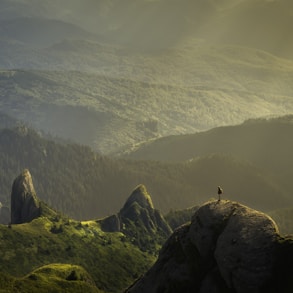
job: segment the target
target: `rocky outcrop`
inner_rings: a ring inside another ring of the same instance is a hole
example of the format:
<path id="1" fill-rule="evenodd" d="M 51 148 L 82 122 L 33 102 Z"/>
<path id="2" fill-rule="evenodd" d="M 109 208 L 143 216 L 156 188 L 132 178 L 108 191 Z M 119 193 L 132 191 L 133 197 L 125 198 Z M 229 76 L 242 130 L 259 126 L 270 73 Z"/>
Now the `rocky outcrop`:
<path id="1" fill-rule="evenodd" d="M 293 247 L 288 240 L 281 241 L 276 224 L 269 216 L 234 202 L 221 200 L 209 202 L 200 207 L 193 216 L 191 223 L 178 228 L 168 240 L 163 247 L 156 263 L 145 275 L 129 288 L 126 292 L 133 293 L 186 292 L 214 293 L 221 292 L 253 293 L 266 292 L 288 292 L 276 290 L 290 280 L 284 280 L 285 273 L 280 276 L 280 271 L 283 263 L 286 259 L 285 254 L 290 254 L 292 260 Z M 293 273 L 293 265 L 287 263 L 286 269 Z M 285 246 L 287 253 L 283 253 Z"/>
<path id="2" fill-rule="evenodd" d="M 170 227 L 160 212 L 154 208 L 153 202 L 144 185 L 138 185 L 134 190 L 119 213 L 123 223 L 125 224 L 129 221 L 136 223 L 137 227 L 139 227 L 146 232 L 153 233 L 157 233 L 159 230 L 166 234 L 170 235 L 172 231 Z"/>
<path id="3" fill-rule="evenodd" d="M 128 237 L 132 239 L 132 241 L 140 247 L 145 249 L 150 248 L 150 243 L 153 247 L 156 242 L 161 244 L 172 234 L 172 230 L 160 212 L 154 208 L 153 202 L 144 185 L 138 185 L 133 191 L 118 214 L 107 217 L 99 221 L 101 228 L 104 232 L 123 232 Z"/>
<path id="4" fill-rule="evenodd" d="M 27 223 L 40 216 L 40 212 L 39 201 L 36 194 L 33 184 L 31 175 L 29 170 L 25 169 L 14 181 L 12 186 L 11 199 L 11 224 L 16 224 Z"/>
<path id="5" fill-rule="evenodd" d="M 114 214 L 99 221 L 101 225 L 101 229 L 105 232 L 120 232 L 122 227 L 119 215 Z"/>

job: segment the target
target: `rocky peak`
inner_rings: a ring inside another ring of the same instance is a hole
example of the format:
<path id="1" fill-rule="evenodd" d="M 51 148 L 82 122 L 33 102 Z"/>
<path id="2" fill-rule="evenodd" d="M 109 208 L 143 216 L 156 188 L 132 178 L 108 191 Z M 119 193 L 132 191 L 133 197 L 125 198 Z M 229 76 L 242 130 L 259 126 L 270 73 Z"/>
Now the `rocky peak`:
<path id="1" fill-rule="evenodd" d="M 19 224 L 29 222 L 38 217 L 40 213 L 39 201 L 36 195 L 31 175 L 28 169 L 25 169 L 14 181 L 12 186 L 11 199 L 11 224 Z"/>
<path id="2" fill-rule="evenodd" d="M 110 216 L 99 221 L 103 231 L 107 232 L 122 231 L 127 237 L 131 238 L 133 242 L 143 249 L 151 249 L 151 246 L 155 246 L 155 243 L 162 244 L 172 232 L 172 230 L 164 218 L 160 211 L 155 209 L 150 195 L 149 195 L 145 186 L 141 184 L 135 188 L 125 203 L 120 212 L 115 215 Z"/>
<path id="3" fill-rule="evenodd" d="M 255 292 L 288 292 L 275 290 L 289 281 L 284 279 L 285 273 L 280 277 L 280 272 L 283 261 L 279 259 L 281 254 L 285 260 L 284 254 L 281 253 L 280 237 L 277 226 L 271 218 L 265 214 L 251 209 L 236 202 L 222 200 L 208 202 L 202 206 L 194 213 L 191 223 L 178 228 L 164 245 L 157 261 L 149 271 L 125 292 L 131 293 L 174 292 L 198 292 L 202 293 L 213 292 L 234 292 L 238 293 Z M 286 241 L 286 248 L 292 255 L 293 249 L 293 242 Z M 293 264 L 286 267 L 290 272 L 287 277 L 293 272 Z"/>
<path id="4" fill-rule="evenodd" d="M 154 206 L 151 197 L 148 193 L 146 188 L 142 183 L 135 188 L 127 200 L 122 210 L 127 209 L 133 204 L 136 203 L 142 208 L 150 209 L 154 209 Z"/>

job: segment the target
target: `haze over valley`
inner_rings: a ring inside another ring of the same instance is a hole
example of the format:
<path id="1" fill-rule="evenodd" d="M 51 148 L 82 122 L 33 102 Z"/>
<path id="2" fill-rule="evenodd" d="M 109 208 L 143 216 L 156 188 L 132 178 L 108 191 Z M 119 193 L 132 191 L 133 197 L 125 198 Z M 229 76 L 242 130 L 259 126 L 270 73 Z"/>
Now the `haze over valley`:
<path id="1" fill-rule="evenodd" d="M 291 39 L 287 32 L 291 20 L 292 4 L 288 1 L 241 1 L 237 2 L 221 1 L 215 3 L 211 1 L 160 1 L 126 1 L 122 6 L 116 1 L 88 1 L 60 2 L 8 1 L 1 2 L 0 58 L 1 106 L 2 111 L 26 122 L 34 127 L 58 136 L 68 138 L 76 142 L 89 145 L 103 154 L 118 152 L 148 139 L 173 134 L 192 133 L 222 125 L 238 124 L 249 118 L 292 113 L 292 94 L 293 65 L 292 56 L 283 52 L 293 52 Z M 250 20 L 246 27 L 243 23 L 248 15 Z M 263 41 L 262 47 L 251 40 Z M 258 30 L 249 29 L 253 22 Z M 257 18 L 260 9 L 265 16 Z M 273 21 L 278 23 L 271 29 Z M 236 32 L 242 41 L 235 37 Z M 269 18 L 274 10 L 274 16 Z M 138 19 L 140 14 L 145 16 Z M 216 32 L 208 33 L 212 29 Z"/>

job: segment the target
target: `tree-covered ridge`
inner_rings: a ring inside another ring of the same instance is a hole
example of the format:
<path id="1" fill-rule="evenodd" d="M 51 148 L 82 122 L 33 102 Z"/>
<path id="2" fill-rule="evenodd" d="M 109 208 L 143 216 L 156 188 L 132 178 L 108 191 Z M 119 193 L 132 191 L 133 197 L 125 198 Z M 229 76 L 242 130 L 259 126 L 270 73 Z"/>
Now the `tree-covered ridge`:
<path id="1" fill-rule="evenodd" d="M 9 206 L 11 179 L 28 167 L 32 175 L 36 191 L 39 197 L 50 205 L 76 219 L 100 218 L 118 212 L 125 201 L 130 191 L 139 184 L 144 183 L 153 199 L 155 206 L 164 213 L 168 212 L 170 208 L 176 209 L 189 207 L 203 202 L 208 198 L 216 196 L 215 186 L 223 185 L 225 190 L 224 196 L 249 204 L 262 210 L 271 210 L 277 207 L 284 207 L 290 204 L 290 199 L 286 198 L 286 193 L 271 177 L 267 177 L 266 173 L 250 164 L 227 155 L 210 155 L 191 162 L 179 163 L 165 163 L 150 161 L 135 161 L 119 159 L 113 159 L 97 154 L 88 147 L 75 144 L 59 143 L 43 138 L 36 132 L 26 127 L 19 127 L 15 129 L 4 129 L 0 131 L 0 162 L 2 167 L 0 172 L 1 200 L 3 205 Z M 256 193 L 248 196 L 251 189 Z"/>

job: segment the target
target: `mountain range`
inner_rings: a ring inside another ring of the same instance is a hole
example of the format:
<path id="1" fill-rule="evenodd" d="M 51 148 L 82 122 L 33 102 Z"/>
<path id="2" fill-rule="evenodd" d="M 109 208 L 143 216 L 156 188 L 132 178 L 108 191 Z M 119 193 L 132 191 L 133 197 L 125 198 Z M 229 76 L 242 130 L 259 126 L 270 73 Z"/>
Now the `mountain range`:
<path id="1" fill-rule="evenodd" d="M 23 17 L 55 19 L 73 24 L 98 35 L 102 35 L 109 42 L 126 45 L 130 47 L 144 49 L 163 49 L 172 46 L 192 37 L 204 39 L 212 43 L 233 43 L 248 47 L 259 48 L 283 56 L 292 57 L 292 40 L 290 36 L 290 28 L 292 24 L 292 3 L 288 0 L 277 0 L 273 1 L 259 0 L 241 0 L 233 1 L 229 0 L 211 1 L 198 0 L 194 1 L 188 0 L 181 1 L 175 0 L 158 0 L 154 1 L 142 0 L 137 1 L 128 0 L 121 3 L 117 0 L 113 1 L 105 0 L 97 2 L 93 0 L 82 1 L 80 0 L 45 1 L 41 3 L 37 1 L 29 1 L 6 0 L 1 1 L 0 12 L 1 19 L 14 19 Z"/>
<path id="2" fill-rule="evenodd" d="M 246 119 L 263 116 L 291 114 L 293 106 L 291 96 L 293 81 L 292 40 L 289 29 L 292 19 L 292 4 L 289 0 L 268 1 L 262 0 L 222 1 L 160 0 L 153 1 L 143 0 L 138 1 L 128 0 L 123 2 L 106 0 L 100 1 L 32 1 L 2 0 L 0 6 L 0 52 L 1 84 L 0 99 L 2 111 L 39 129 L 90 146 L 104 154 L 110 154 L 124 151 L 143 141 L 172 134 L 183 134 L 210 129 L 217 126 L 241 123 Z"/>

